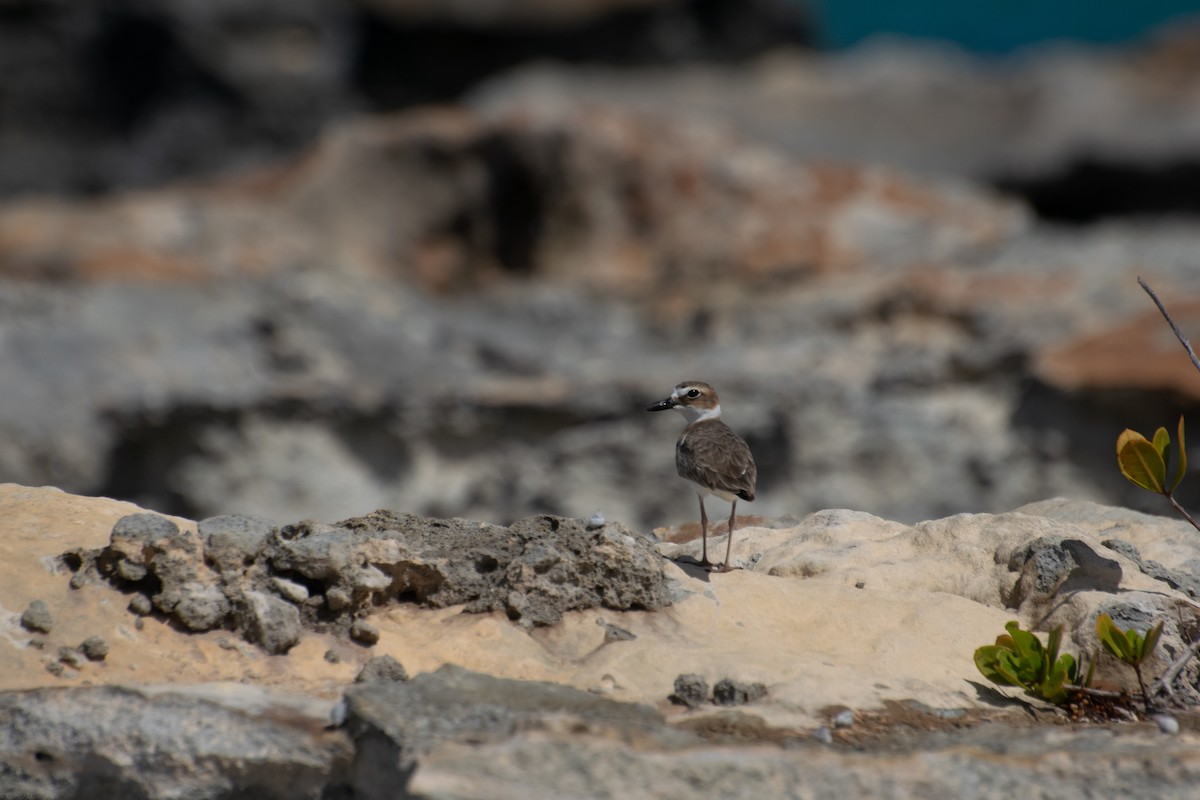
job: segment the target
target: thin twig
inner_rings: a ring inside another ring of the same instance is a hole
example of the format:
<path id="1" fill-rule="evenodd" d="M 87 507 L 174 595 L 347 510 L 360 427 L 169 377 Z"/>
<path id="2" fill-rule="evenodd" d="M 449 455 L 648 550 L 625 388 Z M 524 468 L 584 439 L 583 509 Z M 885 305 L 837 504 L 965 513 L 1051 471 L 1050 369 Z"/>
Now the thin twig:
<path id="1" fill-rule="evenodd" d="M 1167 311 L 1164 305 L 1156 294 L 1146 282 L 1139 276 L 1137 280 L 1139 284 L 1154 302 L 1180 342 L 1186 350 L 1194 366 L 1200 372 L 1200 361 L 1189 342 L 1183 335 L 1180 329 Z"/>
<path id="2" fill-rule="evenodd" d="M 1077 692 L 1091 696 L 1112 699 L 1120 699 L 1128 696 L 1127 692 L 1121 692 L 1097 689 L 1068 683 L 1064 683 L 1062 688 L 1073 692 Z"/>
<path id="3" fill-rule="evenodd" d="M 1170 686 L 1187 663 L 1200 649 L 1200 638 L 1191 643 L 1187 650 L 1170 665 L 1160 678 L 1156 681 L 1155 694 L 1164 691 L 1169 695 L 1174 694 Z"/>
<path id="4" fill-rule="evenodd" d="M 1172 493 L 1166 492 L 1164 495 L 1178 512 L 1190 523 L 1198 530 L 1200 530 L 1200 525 L 1184 508 L 1174 497 Z"/>

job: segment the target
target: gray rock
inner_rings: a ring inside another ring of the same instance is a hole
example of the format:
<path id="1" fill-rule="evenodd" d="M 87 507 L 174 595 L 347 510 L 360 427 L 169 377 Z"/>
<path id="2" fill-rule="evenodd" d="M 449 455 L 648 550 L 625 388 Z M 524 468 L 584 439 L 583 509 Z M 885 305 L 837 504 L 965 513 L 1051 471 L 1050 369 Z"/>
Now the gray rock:
<path id="1" fill-rule="evenodd" d="M 85 660 L 83 653 L 76 649 L 65 646 L 61 646 L 58 651 L 58 661 L 63 664 L 77 670 L 84 664 Z"/>
<path id="2" fill-rule="evenodd" d="M 1048 598 L 1058 593 L 1082 590 L 1116 591 L 1123 573 L 1120 564 L 1116 561 L 1102 556 L 1081 540 L 1057 536 L 1041 538 L 1014 552 L 1008 567 L 1021 573 L 1009 601 L 1010 606 L 1019 607 L 1032 598 Z"/>
<path id="3" fill-rule="evenodd" d="M 276 576 L 271 578 L 270 582 L 273 588 L 285 599 L 295 604 L 299 605 L 305 603 L 310 597 L 307 587 L 295 581 Z"/>
<path id="4" fill-rule="evenodd" d="M 144 616 L 150 614 L 153 610 L 153 604 L 150 598 L 143 594 L 135 594 L 130 600 L 128 606 L 129 611 L 140 616 Z"/>
<path id="5" fill-rule="evenodd" d="M 303 631 L 298 610 L 295 606 L 273 595 L 255 591 L 249 591 L 244 594 L 243 606 L 239 611 L 240 622 L 248 641 L 255 643 L 271 654 L 284 654 L 299 642 Z"/>
<path id="6" fill-rule="evenodd" d="M 265 520 L 239 515 L 222 515 L 201 520 L 198 524 L 198 531 L 204 543 L 206 558 L 221 572 L 231 572 L 245 569 L 256 561 L 276 531 L 276 526 Z"/>
<path id="7" fill-rule="evenodd" d="M 1145 574 L 1151 577 L 1162 581 L 1172 588 L 1185 592 L 1194 598 L 1200 596 L 1200 579 L 1194 574 L 1180 570 L 1170 568 L 1154 560 L 1143 559 L 1136 546 L 1129 542 L 1119 539 L 1107 539 L 1102 542 L 1106 547 L 1122 554 L 1138 565 L 1139 569 Z"/>
<path id="8" fill-rule="evenodd" d="M 512 618 L 527 624 L 542 625 L 557 623 L 564 611 L 600 606 L 616 610 L 660 608 L 670 603 L 660 556 L 651 541 L 615 523 L 590 532 L 579 519 L 542 516 L 520 521 L 507 528 L 462 520 L 436 520 L 384 511 L 329 526 L 289 526 L 270 555 L 272 568 L 333 584 L 324 594 L 331 609 L 356 608 L 384 597 L 413 599 L 436 608 L 464 603 L 468 611 L 504 610 Z"/>
<path id="9" fill-rule="evenodd" d="M 231 611 L 231 606 L 223 589 L 218 585 L 193 581 L 183 584 L 170 593 L 165 592 L 155 597 L 160 610 L 171 614 L 190 631 L 206 631 L 220 626 Z"/>
<path id="10" fill-rule="evenodd" d="M 83 641 L 79 648 L 86 658 L 92 661 L 101 661 L 105 659 L 109 651 L 109 646 L 106 640 L 99 636 L 92 636 Z"/>
<path id="11" fill-rule="evenodd" d="M 834 738 L 829 728 L 822 728 L 812 744 L 803 743 L 794 749 L 767 747 L 694 746 L 669 751 L 647 746 L 615 746 L 609 741 L 518 734 L 501 742 L 441 750 L 420 761 L 406 788 L 411 794 L 431 800 L 528 800 L 534 786 L 539 797 L 652 797 L 661 800 L 694 800 L 699 795 L 734 800 L 760 800 L 767 797 L 824 798 L 883 797 L 906 800 L 936 797 L 1005 798 L 1015 791 L 1062 800 L 1120 796 L 1185 800 L 1193 795 L 1200 771 L 1192 743 L 1154 732 L 1054 726 L 1017 728 L 994 723 L 943 735 L 903 737 L 880 749 L 829 747 Z"/>
<path id="12" fill-rule="evenodd" d="M 387 655 L 372 657 L 364 665 L 355 678 L 355 683 L 382 682 L 400 682 L 409 680 L 409 676 L 401 663 L 392 657 Z"/>
<path id="13" fill-rule="evenodd" d="M 506 740 L 519 731 L 539 727 L 550 717 L 595 735 L 627 739 L 631 737 L 664 745 L 695 741 L 692 736 L 666 728 L 659 713 L 646 706 L 622 703 L 558 684 L 497 678 L 446 665 L 431 673 L 424 673 L 404 683 L 359 683 L 347 689 L 345 730 L 356 743 L 355 788 L 365 800 L 402 796 L 412 771 L 420 760 L 447 742 L 468 742 L 473 745 Z"/>
<path id="14" fill-rule="evenodd" d="M 765 685 L 761 683 L 749 683 L 737 681 L 729 678 L 724 678 L 716 683 L 713 688 L 713 700 L 714 704 L 725 706 L 741 705 L 759 700 L 767 695 L 767 690 Z"/>
<path id="15" fill-rule="evenodd" d="M 672 703 L 684 705 L 691 709 L 697 708 L 708 702 L 709 686 L 703 676 L 696 674 L 682 674 L 676 677 L 674 684 L 674 693 L 668 697 Z"/>
<path id="16" fill-rule="evenodd" d="M 356 641 L 369 646 L 379 642 L 380 634 L 378 628 L 374 625 L 362 619 L 357 619 L 351 624 L 350 631 L 350 637 Z"/>
<path id="17" fill-rule="evenodd" d="M 75 798 L 82 800 L 108 800 L 112 798 L 211 798 L 245 796 L 276 800 L 330 797 L 343 786 L 350 748 L 339 734 L 322 732 L 321 723 L 298 714 L 290 703 L 280 705 L 265 690 L 246 688 L 255 698 L 241 697 L 237 708 L 177 691 L 154 695 L 113 687 L 82 688 L 0 693 L 0 716 L 7 721 L 0 728 L 0 794 L 6 797 Z"/>
<path id="18" fill-rule="evenodd" d="M 30 602 L 20 619 L 21 625 L 28 630 L 43 633 L 50 633 L 53 628 L 53 619 L 49 608 L 45 602 L 39 599 L 35 599 Z"/>

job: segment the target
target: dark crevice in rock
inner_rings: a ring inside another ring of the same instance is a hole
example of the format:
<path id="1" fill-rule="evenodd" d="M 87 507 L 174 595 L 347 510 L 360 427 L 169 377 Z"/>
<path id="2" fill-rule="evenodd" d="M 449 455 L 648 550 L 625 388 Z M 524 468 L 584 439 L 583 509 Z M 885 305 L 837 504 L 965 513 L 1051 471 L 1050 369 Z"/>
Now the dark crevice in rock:
<path id="1" fill-rule="evenodd" d="M 1081 158 L 1051 174 L 1040 174 L 1022 178 L 1012 177 L 995 179 L 993 183 L 998 189 L 1024 198 L 1041 219 L 1065 224 L 1082 225 L 1117 217 L 1146 217 L 1166 215 L 1200 215 L 1200 161 L 1186 158 L 1168 162 L 1152 163 L 1126 162 L 1093 158 Z"/>

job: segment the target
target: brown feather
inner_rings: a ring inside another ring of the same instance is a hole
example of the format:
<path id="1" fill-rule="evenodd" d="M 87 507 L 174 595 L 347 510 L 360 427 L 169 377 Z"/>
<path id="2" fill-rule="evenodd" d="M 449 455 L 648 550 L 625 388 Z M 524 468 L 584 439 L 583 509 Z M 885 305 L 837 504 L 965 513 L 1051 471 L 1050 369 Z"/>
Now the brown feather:
<path id="1" fill-rule="evenodd" d="M 709 489 L 732 493 L 746 502 L 755 499 L 756 467 L 749 447 L 743 439 L 718 418 L 696 422 L 687 426 L 677 442 L 676 455 L 677 472 L 683 477 Z"/>

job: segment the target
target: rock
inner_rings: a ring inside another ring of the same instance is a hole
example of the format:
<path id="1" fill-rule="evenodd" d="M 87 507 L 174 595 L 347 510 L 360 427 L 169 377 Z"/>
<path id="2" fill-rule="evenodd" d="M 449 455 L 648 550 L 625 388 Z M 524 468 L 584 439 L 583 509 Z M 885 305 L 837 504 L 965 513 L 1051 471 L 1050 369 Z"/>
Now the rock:
<path id="1" fill-rule="evenodd" d="M 274 525 L 264 520 L 239 515 L 224 515 L 200 520 L 197 524 L 199 534 L 204 543 L 206 557 L 221 573 L 245 569 L 257 560 L 276 530 Z"/>
<path id="2" fill-rule="evenodd" d="M 312 140 L 323 127 L 362 108 L 386 108 L 453 101 L 468 87 L 518 62 L 548 58 L 628 64 L 740 58 L 769 47 L 808 40 L 802 7 L 763 0 L 713 1 L 702 8 L 678 0 L 430 3 L 401 0 L 370 0 L 358 5 L 342 2 L 278 5 L 262 1 L 237 7 L 179 4 L 154 5 L 112 15 L 87 5 L 62 4 L 11 20 L 0 33 L 0 50 L 5 56 L 7 112 L 0 126 L 0 139 L 29 142 L 21 157 L 0 157 L 0 197 L 20 194 L 95 193 L 229 171 L 232 166 L 277 158 Z M 127 66 L 124 42 L 138 38 L 158 42 L 134 68 Z M 470 52 L 472 57 L 448 69 L 441 59 L 445 52 Z M 397 84 L 395 55 L 403 52 L 408 78 Z"/>
<path id="3" fill-rule="evenodd" d="M 569 743 L 552 736 L 528 734 L 470 747 L 446 747 L 421 760 L 406 787 L 414 795 L 440 800 L 519 800 L 529 797 L 531 785 L 547 797 L 565 797 L 580 793 L 592 796 L 622 797 L 643 796 L 650 786 L 656 799 L 669 800 L 695 799 L 698 787 L 723 798 L 746 800 L 780 795 L 779 786 L 802 787 L 828 797 L 959 797 L 976 787 L 1021 786 L 1036 794 L 1036 786 L 1053 784 L 1055 798 L 1078 800 L 1115 793 L 1184 799 L 1200 771 L 1200 760 L 1182 739 L 1154 733 L 1076 729 L 1067 734 L 1060 726 L 1020 729 L 998 724 L 910 740 L 914 747 L 875 751 L 813 745 L 796 748 L 708 746 L 681 748 L 668 754 L 659 748 L 575 739 Z M 826 728 L 818 741 L 832 742 L 832 733 Z"/>
<path id="4" fill-rule="evenodd" d="M 95 661 L 103 661 L 108 654 L 110 648 L 106 640 L 99 636 L 93 636 L 84 640 L 80 645 L 79 649 L 88 660 Z"/>
<path id="5" fill-rule="evenodd" d="M 49 609 L 44 601 L 36 599 L 30 602 L 20 619 L 21 625 L 28 630 L 35 632 L 50 633 L 53 629 L 53 619 Z"/>
<path id="6" fill-rule="evenodd" d="M 355 678 L 355 683 L 380 682 L 400 682 L 409 680 L 409 676 L 401 663 L 387 655 L 372 657 L 364 665 Z"/>
<path id="7" fill-rule="evenodd" d="M 350 637 L 356 641 L 368 646 L 376 644 L 379 640 L 380 635 L 378 628 L 362 619 L 357 619 L 351 624 L 350 631 Z"/>
<path id="8" fill-rule="evenodd" d="M 132 613 L 142 616 L 150 614 L 153 610 L 153 605 L 149 597 L 143 594 L 134 594 L 128 605 L 128 610 Z"/>
<path id="9" fill-rule="evenodd" d="M 84 656 L 79 650 L 65 646 L 61 646 L 58 651 L 58 661 L 63 664 L 77 670 L 82 667 L 85 662 Z"/>
<path id="10" fill-rule="evenodd" d="M 620 641 L 630 641 L 636 639 L 636 635 L 626 629 L 607 622 L 601 618 L 597 618 L 596 624 L 605 630 L 605 643 Z"/>
<path id="11" fill-rule="evenodd" d="M 247 591 L 244 595 L 244 605 L 240 612 L 240 624 L 245 631 L 247 640 L 257 644 L 269 653 L 275 655 L 284 654 L 299 642 L 303 631 L 298 610 L 295 606 L 273 595 L 255 591 Z"/>
<path id="12" fill-rule="evenodd" d="M 156 596 L 156 605 L 165 612 L 171 614 L 189 630 L 200 631 L 210 630 L 221 625 L 231 610 L 230 604 L 222 588 L 216 585 L 194 581 L 190 581 L 181 585 L 172 593 L 163 592 Z"/>
<path id="13" fill-rule="evenodd" d="M 176 690 L 156 694 L 111 686 L 0 693 L 0 713 L 7 721 L 0 733 L 0 766 L 6 792 L 15 797 L 75 797 L 85 800 L 119 797 L 217 797 L 248 790 L 263 798 L 319 798 L 344 789 L 349 750 L 340 734 L 321 732 L 321 723 L 304 720 L 293 704 L 276 701 L 263 688 L 243 687 L 240 708 Z"/>
<path id="14" fill-rule="evenodd" d="M 713 688 L 713 704 L 727 706 L 741 705 L 754 702 L 766 696 L 767 692 L 766 686 L 761 683 L 748 683 L 736 681 L 729 678 L 724 678 L 716 683 Z"/>
<path id="15" fill-rule="evenodd" d="M 307 587 L 300 583 L 277 576 L 271 578 L 271 585 L 278 592 L 280 596 L 292 603 L 298 605 L 305 603 L 309 598 L 309 593 Z"/>
<path id="16" fill-rule="evenodd" d="M 682 674 L 676 677 L 674 684 L 674 693 L 668 698 L 674 703 L 686 706 L 691 709 L 697 708 L 708 702 L 709 686 L 707 682 L 702 676 L 695 674 Z"/>
<path id="17" fill-rule="evenodd" d="M 854 723 L 854 712 L 850 709 L 845 709 L 837 713 L 832 720 L 834 728 L 838 729 L 851 727 Z"/>
<path id="18" fill-rule="evenodd" d="M 448 742 L 470 742 L 473 746 L 506 740 L 518 731 L 543 724 L 550 716 L 595 736 L 641 737 L 666 744 L 692 741 L 690 736 L 665 728 L 660 714 L 647 706 L 621 703 L 568 687 L 545 682 L 504 680 L 447 665 L 432 673 L 424 673 L 406 682 L 379 682 L 358 684 L 347 689 L 345 731 L 356 742 L 355 787 L 363 798 L 394 797 L 397 789 L 405 790 L 413 768 L 431 752 Z"/>
<path id="19" fill-rule="evenodd" d="M 1175 735 L 1179 733 L 1180 727 L 1178 720 L 1170 715 L 1164 714 L 1153 715 L 1153 718 L 1162 733 L 1170 735 Z"/>
<path id="20" fill-rule="evenodd" d="M 526 519 L 507 528 L 458 520 L 430 520 L 380 510 L 371 515 L 320 528 L 290 527 L 271 555 L 271 568 L 334 585 L 324 592 L 331 610 L 353 609 L 386 598 L 410 598 L 433 607 L 463 604 L 472 612 L 503 610 L 512 618 L 533 625 L 554 624 L 564 611 L 600 607 L 616 610 L 660 608 L 670 603 L 660 557 L 651 542 L 614 523 L 590 532 L 580 520 L 545 516 Z"/>

